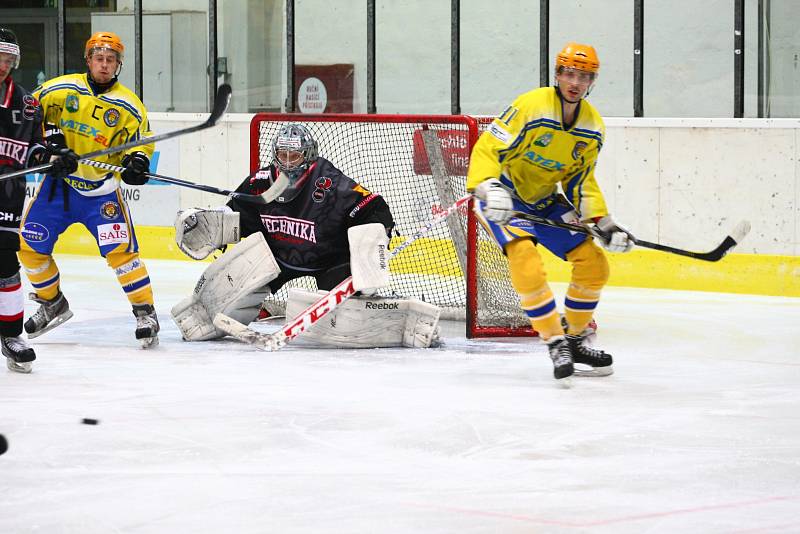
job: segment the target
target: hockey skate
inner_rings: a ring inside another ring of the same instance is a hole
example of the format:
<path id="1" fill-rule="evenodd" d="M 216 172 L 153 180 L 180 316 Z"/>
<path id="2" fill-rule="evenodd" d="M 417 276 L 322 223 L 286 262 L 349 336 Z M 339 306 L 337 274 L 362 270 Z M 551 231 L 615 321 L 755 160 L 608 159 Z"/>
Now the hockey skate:
<path id="1" fill-rule="evenodd" d="M 573 362 L 591 367 L 590 371 L 588 370 L 576 367 L 573 373 L 577 376 L 607 376 L 613 374 L 613 360 L 611 355 L 601 350 L 595 349 L 587 345 L 581 336 L 566 335 L 566 340 L 569 345 L 572 356 Z"/>
<path id="2" fill-rule="evenodd" d="M 145 305 L 133 305 L 133 313 L 136 318 L 137 324 L 135 335 L 136 339 L 140 340 L 143 349 L 147 349 L 158 345 L 158 339 L 157 335 L 160 329 L 158 319 L 153 305 L 143 304 Z"/>
<path id="3" fill-rule="evenodd" d="M 73 317 L 73 313 L 69 308 L 69 303 L 60 290 L 53 300 L 47 300 L 39 297 L 34 293 L 29 294 L 30 299 L 40 304 L 39 309 L 24 323 L 24 328 L 30 339 L 37 337 L 53 329 Z"/>
<path id="4" fill-rule="evenodd" d="M 574 372 L 573 360 L 570 346 L 564 336 L 553 336 L 547 343 L 549 354 L 554 366 L 554 378 L 565 386 L 569 386 L 570 382 L 570 378 Z"/>
<path id="5" fill-rule="evenodd" d="M 7 366 L 9 370 L 21 373 L 30 373 L 32 369 L 32 363 L 36 357 L 35 352 L 22 337 L 6 337 L 4 336 L 0 338 L 0 344 L 2 348 L 2 352 L 7 358 Z"/>

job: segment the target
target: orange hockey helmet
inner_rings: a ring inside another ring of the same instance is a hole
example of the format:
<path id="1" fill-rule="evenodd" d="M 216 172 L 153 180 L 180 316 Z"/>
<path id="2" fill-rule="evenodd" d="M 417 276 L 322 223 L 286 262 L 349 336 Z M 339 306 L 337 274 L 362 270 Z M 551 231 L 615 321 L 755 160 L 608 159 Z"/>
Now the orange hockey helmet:
<path id="1" fill-rule="evenodd" d="M 597 74 L 600 66 L 598 56 L 595 49 L 589 45 L 570 42 L 556 55 L 556 73 L 561 68 L 572 68 Z"/>
<path id="2" fill-rule="evenodd" d="M 117 53 L 117 55 L 119 60 L 121 63 L 124 55 L 124 46 L 116 33 L 100 31 L 93 34 L 91 36 L 87 41 L 85 47 L 85 58 L 89 58 L 91 50 L 101 48 L 109 49 Z"/>

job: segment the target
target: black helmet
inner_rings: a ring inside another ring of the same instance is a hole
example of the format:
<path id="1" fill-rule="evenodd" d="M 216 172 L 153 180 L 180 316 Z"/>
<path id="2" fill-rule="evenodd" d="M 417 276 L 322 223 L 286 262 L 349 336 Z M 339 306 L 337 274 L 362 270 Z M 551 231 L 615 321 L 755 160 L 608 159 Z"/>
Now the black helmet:
<path id="1" fill-rule="evenodd" d="M 317 159 L 318 155 L 318 145 L 308 129 L 303 125 L 295 123 L 287 123 L 281 127 L 272 142 L 273 164 L 289 178 L 290 184 L 285 191 L 276 201 L 281 202 L 289 202 L 295 198 L 304 185 L 306 172 Z M 283 151 L 294 152 L 299 156 L 292 161 L 279 159 L 278 153 Z"/>
<path id="2" fill-rule="evenodd" d="M 13 68 L 17 68 L 19 66 L 20 56 L 20 50 L 16 36 L 12 30 L 5 28 L 0 28 L 0 53 L 7 53 L 16 56 L 16 60 L 14 64 Z"/>

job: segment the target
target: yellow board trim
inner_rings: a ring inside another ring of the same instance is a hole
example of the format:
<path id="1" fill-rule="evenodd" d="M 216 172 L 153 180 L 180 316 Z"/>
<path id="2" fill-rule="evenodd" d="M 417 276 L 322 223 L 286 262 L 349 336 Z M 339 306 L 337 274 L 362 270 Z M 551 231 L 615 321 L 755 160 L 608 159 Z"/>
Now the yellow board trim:
<path id="1" fill-rule="evenodd" d="M 705 262 L 662 252 L 638 249 L 626 254 L 608 254 L 611 270 L 609 285 L 636 287 L 800 297 L 800 257 L 752 254 L 730 254 L 718 262 Z M 429 273 L 444 276 L 460 276 L 461 272 L 452 242 L 448 240 L 422 238 L 411 245 L 392 261 L 392 273 L 417 273 L 424 264 Z M 137 226 L 136 231 L 142 257 L 156 259 L 191 260 L 180 251 L 174 241 L 173 227 Z M 74 224 L 60 237 L 55 252 L 60 253 L 97 256 L 99 250 L 91 234 L 80 225 Z M 555 257 L 540 246 L 549 280 L 567 283 L 570 273 L 569 264 Z M 406 238 L 393 238 L 391 246 L 395 246 Z"/>

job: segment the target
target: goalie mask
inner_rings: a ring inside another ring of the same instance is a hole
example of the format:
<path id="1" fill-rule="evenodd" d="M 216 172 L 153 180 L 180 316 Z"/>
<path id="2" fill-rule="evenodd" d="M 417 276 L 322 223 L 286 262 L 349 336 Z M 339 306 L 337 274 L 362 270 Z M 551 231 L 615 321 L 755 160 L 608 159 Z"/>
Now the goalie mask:
<path id="1" fill-rule="evenodd" d="M 272 149 L 273 163 L 277 169 L 285 174 L 289 180 L 289 185 L 276 200 L 282 203 L 289 202 L 297 196 L 304 186 L 308 176 L 310 167 L 316 162 L 318 155 L 318 146 L 316 141 L 305 126 L 295 123 L 288 123 L 281 127 L 272 143 Z"/>
<path id="2" fill-rule="evenodd" d="M 8 54 L 13 56 L 13 62 L 10 68 L 15 69 L 19 67 L 20 57 L 20 49 L 15 33 L 9 29 L 0 28 L 0 54 Z"/>

